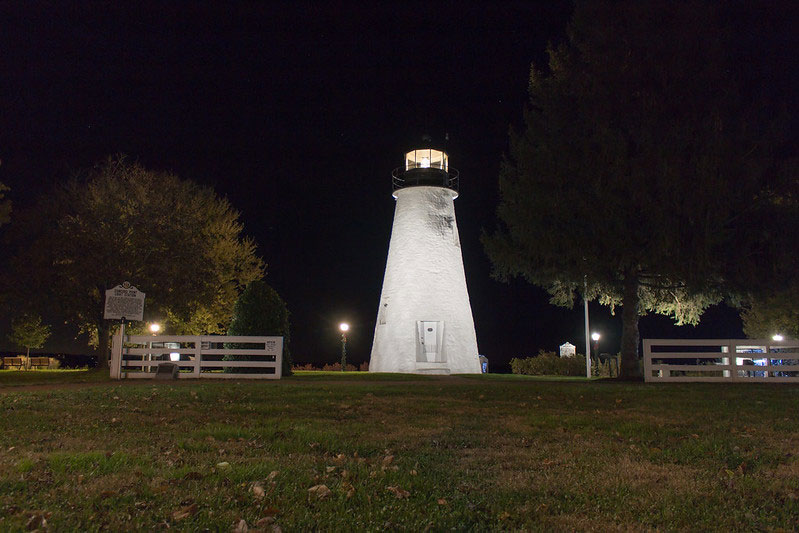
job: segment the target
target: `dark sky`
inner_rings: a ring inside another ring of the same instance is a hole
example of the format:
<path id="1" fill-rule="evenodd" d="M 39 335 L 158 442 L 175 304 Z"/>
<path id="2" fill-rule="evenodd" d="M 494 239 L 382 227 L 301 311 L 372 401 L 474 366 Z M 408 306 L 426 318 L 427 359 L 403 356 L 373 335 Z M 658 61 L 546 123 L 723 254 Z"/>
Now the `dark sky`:
<path id="1" fill-rule="evenodd" d="M 504 285 L 489 278 L 490 266 L 479 242 L 480 231 L 494 227 L 498 169 L 510 124 L 520 124 L 530 62 L 544 62 L 546 44 L 563 40 L 572 3 L 548 1 L 425 4 L 397 3 L 342 7 L 329 3 L 78 3 L 0 2 L 0 181 L 10 186 L 15 209 L 22 210 L 52 185 L 109 154 L 123 152 L 151 168 L 171 170 L 180 176 L 212 186 L 241 211 L 246 233 L 255 238 L 268 265 L 267 281 L 283 295 L 292 313 L 294 358 L 298 361 L 335 361 L 339 351 L 336 326 L 341 319 L 351 321 L 350 358 L 356 362 L 368 359 L 392 223 L 391 170 L 402 162 L 402 155 L 427 133 L 439 138 L 448 131 L 450 162 L 462 175 L 456 209 L 480 352 L 499 363 L 568 341 L 582 345 L 582 309 L 568 310 L 549 306 L 545 292 L 520 282 Z M 725 307 L 712 309 L 699 328 L 672 328 L 666 318 L 644 318 L 641 336 L 741 337 L 738 316 Z M 602 351 L 618 350 L 621 320 L 592 305 L 593 328 L 604 333 Z M 60 331 L 49 345 L 55 349 L 84 350 L 69 333 Z"/>

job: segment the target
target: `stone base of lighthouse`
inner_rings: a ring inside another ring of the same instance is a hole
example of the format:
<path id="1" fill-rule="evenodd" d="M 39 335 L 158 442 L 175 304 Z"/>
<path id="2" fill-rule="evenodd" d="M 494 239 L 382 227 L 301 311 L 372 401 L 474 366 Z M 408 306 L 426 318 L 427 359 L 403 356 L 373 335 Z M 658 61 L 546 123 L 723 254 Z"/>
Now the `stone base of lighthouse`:
<path id="1" fill-rule="evenodd" d="M 474 324 L 467 290 L 453 201 L 457 193 L 447 188 L 430 186 L 417 186 L 395 190 L 396 206 L 388 257 L 371 355 L 369 371 L 429 374 L 481 373 Z"/>

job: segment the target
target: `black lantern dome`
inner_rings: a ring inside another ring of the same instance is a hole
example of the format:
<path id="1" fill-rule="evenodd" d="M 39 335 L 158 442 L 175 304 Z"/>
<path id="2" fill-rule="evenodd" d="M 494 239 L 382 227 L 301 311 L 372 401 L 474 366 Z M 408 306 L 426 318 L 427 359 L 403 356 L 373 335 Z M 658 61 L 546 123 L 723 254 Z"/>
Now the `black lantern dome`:
<path id="1" fill-rule="evenodd" d="M 457 170 L 449 167 L 448 155 L 444 150 L 432 147 L 413 149 L 405 153 L 404 165 L 393 170 L 392 175 L 393 192 L 403 188 L 418 186 L 430 186 L 447 188 L 457 192 L 459 174 Z"/>

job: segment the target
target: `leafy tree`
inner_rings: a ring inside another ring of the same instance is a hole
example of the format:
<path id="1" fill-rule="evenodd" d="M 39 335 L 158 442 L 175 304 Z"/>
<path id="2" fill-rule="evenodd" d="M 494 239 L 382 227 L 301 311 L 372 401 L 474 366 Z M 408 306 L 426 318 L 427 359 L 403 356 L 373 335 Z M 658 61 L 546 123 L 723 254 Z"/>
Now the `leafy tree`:
<path id="1" fill-rule="evenodd" d="M 290 336 L 290 314 L 284 301 L 274 289 L 264 282 L 259 280 L 249 284 L 237 301 L 234 308 L 232 321 L 228 330 L 228 335 L 244 336 L 248 335 L 259 336 L 284 336 L 282 372 L 283 376 L 291 375 L 292 360 L 289 348 Z"/>
<path id="2" fill-rule="evenodd" d="M 778 292 L 772 292 L 768 294 L 762 294 L 757 297 L 752 297 L 742 312 L 742 316 L 744 331 L 749 338 L 768 338 L 777 333 L 791 337 L 795 339 L 799 338 L 799 291 L 799 282 Z"/>
<path id="3" fill-rule="evenodd" d="M 183 333 L 217 333 L 226 330 L 235 300 L 247 284 L 262 277 L 265 265 L 255 254 L 256 244 L 249 238 L 242 238 L 238 212 L 212 190 L 168 173 L 151 171 L 121 156 L 108 159 L 44 197 L 37 208 L 25 214 L 17 233 L 20 250 L 14 264 L 18 266 L 9 288 L 26 287 L 25 293 L 15 295 L 20 303 L 30 294 L 46 294 L 54 300 L 69 321 L 98 341 L 98 365 L 106 367 L 112 322 L 103 319 L 105 290 L 127 280 L 146 293 L 146 315 L 161 319 L 166 316 L 180 324 Z"/>
<path id="4" fill-rule="evenodd" d="M 711 4 L 684 2 L 585 2 L 577 4 L 566 43 L 549 50 L 548 72 L 532 67 L 523 132 L 510 134 L 510 153 L 502 163 L 500 181 L 499 229 L 482 239 L 498 279 L 520 276 L 548 290 L 553 304 L 571 306 L 580 295 L 612 307 L 622 305 L 622 377 L 638 374 L 638 319 L 649 311 L 673 317 L 677 324 L 696 324 L 706 307 L 721 300 L 731 276 L 743 283 L 752 279 L 752 272 L 730 270 L 732 238 L 747 231 L 748 218 L 774 174 L 773 151 L 781 130 L 774 121 L 763 120 L 769 111 L 739 83 L 740 67 L 729 54 L 729 34 Z"/>
<path id="5" fill-rule="evenodd" d="M 740 296 L 744 331 L 749 338 L 769 338 L 777 332 L 795 338 L 799 338 L 799 259 L 796 237 L 799 233 L 799 182 L 795 160 L 789 159 L 781 166 L 779 176 L 764 194 L 748 223 L 747 231 L 739 231 L 735 236 L 733 249 L 736 255 L 729 262 L 734 268 L 730 274 L 730 281 L 736 285 Z M 741 257 L 748 259 L 742 262 Z"/>
<path id="6" fill-rule="evenodd" d="M 31 348 L 42 348 L 51 334 L 51 329 L 49 325 L 43 324 L 40 316 L 27 315 L 23 315 L 11 321 L 11 332 L 8 338 L 15 345 L 26 348 L 27 352 L 25 356 L 29 357 Z"/>

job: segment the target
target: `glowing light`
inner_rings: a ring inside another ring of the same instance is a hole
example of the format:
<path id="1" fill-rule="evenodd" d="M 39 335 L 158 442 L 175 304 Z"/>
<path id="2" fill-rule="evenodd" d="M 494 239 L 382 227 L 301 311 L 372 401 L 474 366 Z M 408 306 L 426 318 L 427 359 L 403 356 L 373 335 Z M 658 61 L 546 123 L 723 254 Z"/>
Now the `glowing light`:
<path id="1" fill-rule="evenodd" d="M 422 157 L 421 166 L 423 168 L 429 168 L 430 166 L 430 160 L 428 157 L 424 157 L 423 159 Z"/>
<path id="2" fill-rule="evenodd" d="M 599 340 L 601 336 L 599 333 L 595 332 L 591 335 L 592 340 L 597 341 Z"/>
<path id="3" fill-rule="evenodd" d="M 171 362 L 176 362 L 180 360 L 180 354 L 181 353 L 173 352 L 169 354 Z"/>
<path id="4" fill-rule="evenodd" d="M 773 340 L 779 342 L 784 340 L 784 339 L 783 335 L 779 334 L 775 334 L 772 338 Z"/>
<path id="5" fill-rule="evenodd" d="M 160 331 L 161 327 L 158 323 L 151 323 L 149 327 L 150 331 L 154 334 Z"/>
<path id="6" fill-rule="evenodd" d="M 350 327 L 349 324 L 345 323 L 341 323 L 339 326 L 339 328 L 342 332 L 346 332 L 348 331 Z"/>

